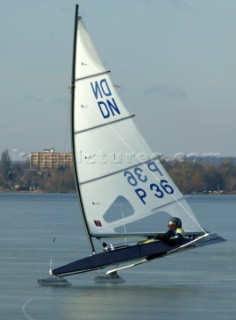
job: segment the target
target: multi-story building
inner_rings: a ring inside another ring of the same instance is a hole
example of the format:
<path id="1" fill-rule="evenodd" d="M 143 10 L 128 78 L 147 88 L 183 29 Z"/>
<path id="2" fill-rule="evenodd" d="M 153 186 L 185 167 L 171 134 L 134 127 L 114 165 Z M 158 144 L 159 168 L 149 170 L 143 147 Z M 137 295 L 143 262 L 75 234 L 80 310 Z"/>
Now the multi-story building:
<path id="1" fill-rule="evenodd" d="M 63 167 L 72 167 L 72 153 L 61 152 L 57 152 L 52 148 L 50 149 L 44 149 L 44 151 L 40 152 L 31 152 L 30 157 L 30 169 L 39 169 L 37 170 L 46 169 L 57 169 Z"/>

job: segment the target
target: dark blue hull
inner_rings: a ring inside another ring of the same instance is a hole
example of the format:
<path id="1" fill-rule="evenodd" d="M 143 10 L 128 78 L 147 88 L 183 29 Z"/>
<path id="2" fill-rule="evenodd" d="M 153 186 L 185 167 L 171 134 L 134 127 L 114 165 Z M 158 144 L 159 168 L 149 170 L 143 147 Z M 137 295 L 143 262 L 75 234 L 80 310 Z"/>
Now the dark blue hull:
<path id="1" fill-rule="evenodd" d="M 61 267 L 51 270 L 51 274 L 57 276 L 69 275 L 87 272 L 105 267 L 122 263 L 129 261 L 137 260 L 143 258 L 150 260 L 160 257 L 166 254 L 170 251 L 190 242 L 191 242 L 191 239 L 185 239 L 182 243 L 175 246 L 169 246 L 162 241 L 158 241 L 146 244 L 140 244 L 132 246 L 128 246 L 105 252 L 98 253 L 82 259 L 73 262 Z"/>

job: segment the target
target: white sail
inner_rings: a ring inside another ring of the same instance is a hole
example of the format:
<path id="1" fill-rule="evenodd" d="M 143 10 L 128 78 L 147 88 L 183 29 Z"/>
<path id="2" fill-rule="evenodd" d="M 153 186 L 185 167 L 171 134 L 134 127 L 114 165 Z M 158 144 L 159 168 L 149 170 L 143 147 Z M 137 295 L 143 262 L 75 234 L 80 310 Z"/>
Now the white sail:
<path id="1" fill-rule="evenodd" d="M 180 192 L 136 127 L 132 115 L 130 115 L 117 93 L 106 70 L 100 60 L 89 37 L 81 17 L 78 16 L 76 46 L 75 50 L 74 95 L 73 126 L 72 130 L 77 179 L 86 222 L 89 234 L 93 236 L 129 234 L 152 233 L 165 231 L 167 221 L 169 217 L 174 216 L 180 217 L 186 232 L 199 232 L 203 231 L 197 219 Z M 145 220 L 152 218 L 156 215 L 155 223 L 152 230 L 145 230 Z"/>

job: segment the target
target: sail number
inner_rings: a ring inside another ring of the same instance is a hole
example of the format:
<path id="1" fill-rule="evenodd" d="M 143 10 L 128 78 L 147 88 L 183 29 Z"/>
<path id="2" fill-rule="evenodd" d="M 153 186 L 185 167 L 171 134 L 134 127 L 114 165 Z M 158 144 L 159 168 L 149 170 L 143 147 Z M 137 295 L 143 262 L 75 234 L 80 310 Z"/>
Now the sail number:
<path id="1" fill-rule="evenodd" d="M 166 194 L 170 195 L 174 193 L 174 189 L 173 188 L 164 177 L 163 173 L 158 167 L 154 161 L 151 161 L 146 164 L 145 172 L 147 168 L 151 172 L 157 174 L 162 178 L 157 182 L 149 182 L 150 176 L 146 175 L 142 167 L 136 167 L 131 170 L 124 171 L 124 176 L 129 184 L 130 185 L 135 188 L 134 190 L 136 194 L 142 203 L 146 204 L 147 199 L 149 190 L 153 196 L 157 198 L 163 198 Z"/>
<path id="2" fill-rule="evenodd" d="M 90 82 L 91 88 L 95 98 L 97 102 L 97 105 L 100 111 L 103 118 L 105 119 L 119 115 L 121 113 L 117 104 L 112 94 L 112 92 L 106 79 L 101 79 L 100 81 Z"/>

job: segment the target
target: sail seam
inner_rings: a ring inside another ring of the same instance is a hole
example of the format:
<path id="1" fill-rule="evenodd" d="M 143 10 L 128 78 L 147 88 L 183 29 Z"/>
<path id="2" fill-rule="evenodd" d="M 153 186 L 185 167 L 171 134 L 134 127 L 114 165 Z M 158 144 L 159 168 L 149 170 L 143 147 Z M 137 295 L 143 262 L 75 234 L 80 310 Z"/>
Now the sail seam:
<path id="1" fill-rule="evenodd" d="M 84 80 L 98 76 L 110 73 L 110 71 L 108 70 L 100 73 L 90 75 L 76 79 L 75 78 L 75 82 L 81 81 Z"/>
<path id="2" fill-rule="evenodd" d="M 126 117 L 118 119 L 119 120 L 116 120 L 105 123 L 92 127 L 85 129 L 77 131 L 74 132 L 75 135 L 78 134 L 92 130 L 103 127 L 104 126 L 105 126 L 116 123 L 121 121 L 130 119 L 134 117 L 135 117 L 134 113 L 133 115 L 130 115 Z"/>
<path id="3" fill-rule="evenodd" d="M 158 157 L 154 157 L 142 162 L 140 162 L 128 167 L 120 169 L 121 170 L 114 171 L 105 175 L 92 179 L 82 182 L 78 183 L 81 185 L 92 182 L 114 175 L 124 171 L 127 170 L 131 169 L 141 164 L 143 164 L 148 163 L 148 162 L 153 160 L 157 160 L 160 156 L 156 156 Z"/>

